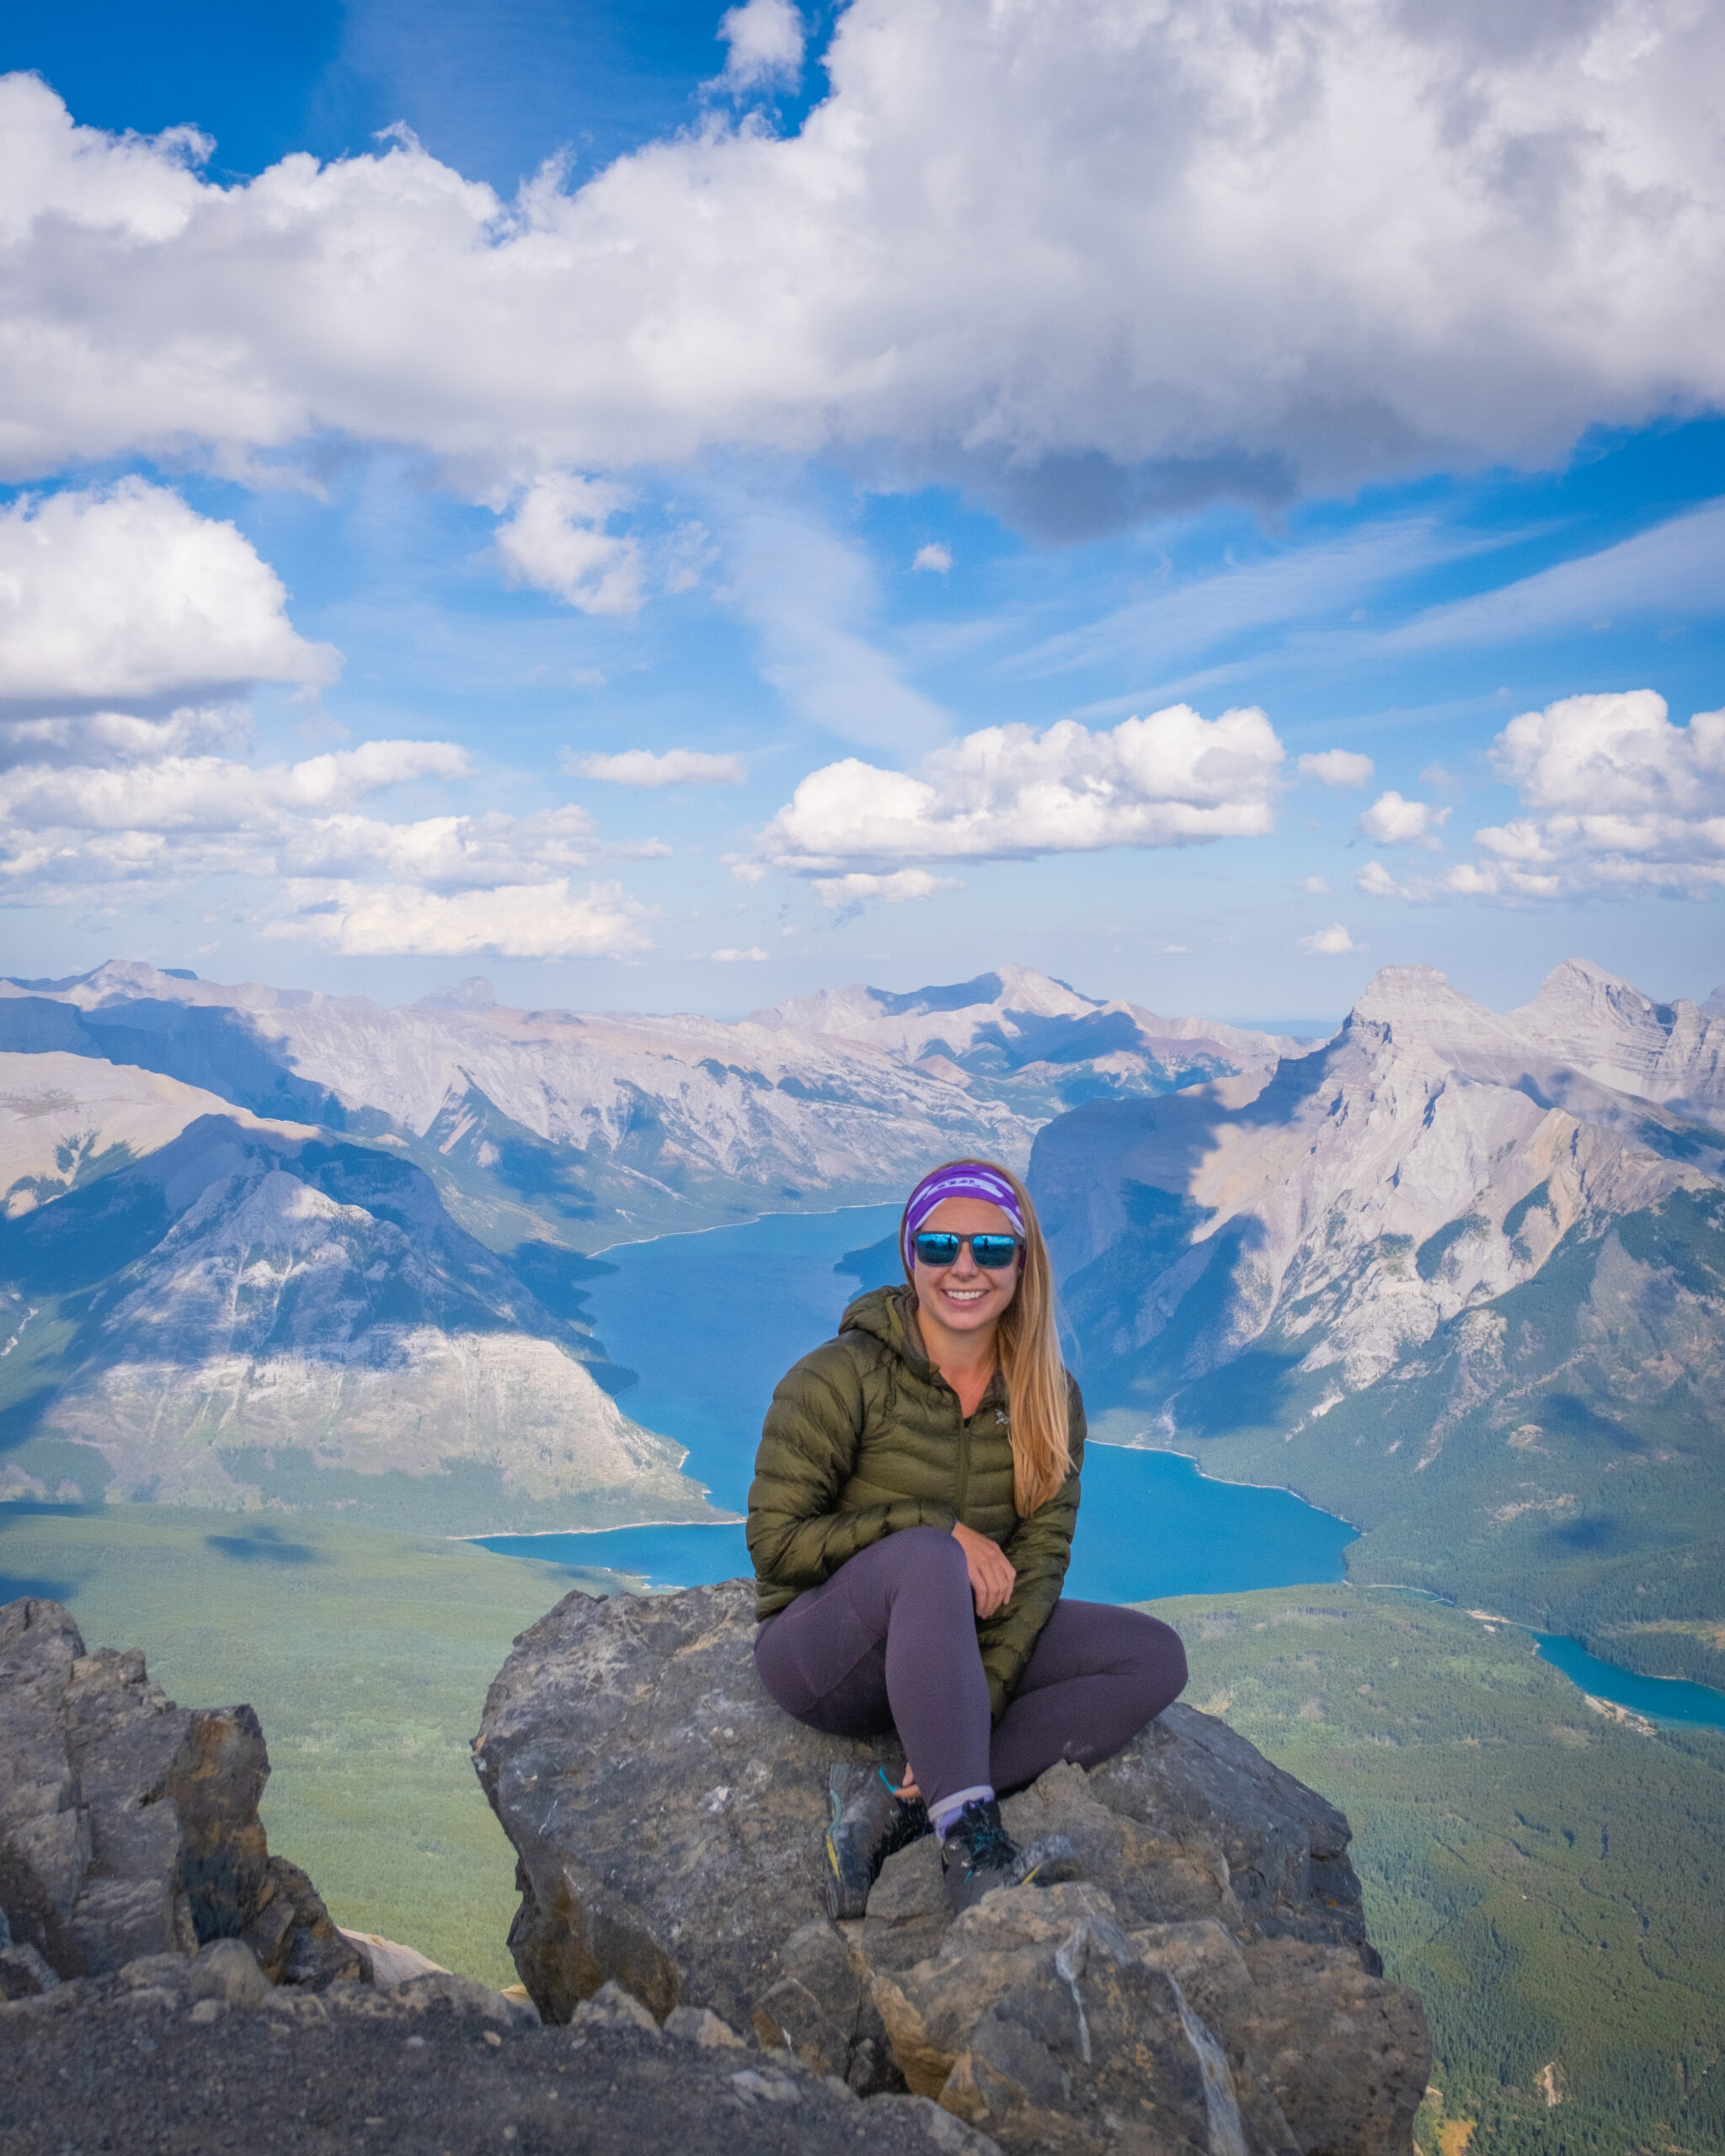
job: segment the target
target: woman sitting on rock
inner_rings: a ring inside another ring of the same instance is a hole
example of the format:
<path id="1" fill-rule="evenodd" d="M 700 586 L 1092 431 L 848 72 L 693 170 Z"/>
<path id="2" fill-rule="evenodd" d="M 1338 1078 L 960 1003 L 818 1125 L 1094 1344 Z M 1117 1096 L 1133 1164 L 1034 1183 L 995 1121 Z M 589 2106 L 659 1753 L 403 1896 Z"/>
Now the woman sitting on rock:
<path id="1" fill-rule="evenodd" d="M 911 1193 L 899 1237 L 908 1284 L 864 1294 L 844 1311 L 838 1336 L 800 1360 L 778 1385 L 765 1425 L 749 1502 L 747 1538 L 758 1578 L 756 1665 L 772 1696 L 793 1716 L 826 1733 L 865 1738 L 895 1730 L 905 1758 L 900 1780 L 880 1769 L 835 1768 L 826 1849 L 828 1903 L 836 1916 L 859 1916 L 885 1856 L 934 1827 L 948 1902 L 956 1913 L 995 1886 L 1049 1874 L 1051 1846 L 1019 1849 L 1003 1828 L 997 1799 L 1063 1760 L 1088 1767 L 1109 1757 L 1180 1693 L 1188 1673 L 1180 1637 L 1164 1623 L 1124 1608 L 1061 1598 L 1078 1506 L 1085 1422 L 1079 1387 L 1060 1363 L 1048 1253 L 1027 1191 L 1003 1168 L 967 1160 L 935 1169 Z"/>

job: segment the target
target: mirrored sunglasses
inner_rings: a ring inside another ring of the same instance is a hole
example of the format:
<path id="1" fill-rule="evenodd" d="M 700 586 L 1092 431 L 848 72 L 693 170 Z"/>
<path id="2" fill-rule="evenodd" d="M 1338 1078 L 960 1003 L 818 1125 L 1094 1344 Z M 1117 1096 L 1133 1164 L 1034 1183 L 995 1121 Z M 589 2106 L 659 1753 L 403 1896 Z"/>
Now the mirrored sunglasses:
<path id="1" fill-rule="evenodd" d="M 1011 1235 L 990 1233 L 969 1235 L 931 1231 L 917 1234 L 912 1240 L 916 1262 L 936 1270 L 956 1263 L 961 1249 L 968 1246 L 977 1266 L 985 1270 L 1003 1270 L 1013 1267 L 1022 1246 L 1017 1239 Z"/>

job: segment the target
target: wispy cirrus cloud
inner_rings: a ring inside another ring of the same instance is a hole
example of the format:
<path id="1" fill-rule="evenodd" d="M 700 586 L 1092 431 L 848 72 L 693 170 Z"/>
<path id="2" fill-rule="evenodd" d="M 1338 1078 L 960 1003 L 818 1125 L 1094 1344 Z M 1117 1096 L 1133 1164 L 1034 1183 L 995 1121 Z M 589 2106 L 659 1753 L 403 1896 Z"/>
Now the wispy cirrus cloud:
<path id="1" fill-rule="evenodd" d="M 840 738 L 867 747 L 906 750 L 941 739 L 953 730 L 948 713 L 905 680 L 900 664 L 876 638 L 881 602 L 871 558 L 807 511 L 788 507 L 750 509 L 732 526 L 731 600 L 760 632 L 761 671 L 798 718 Z"/>
<path id="2" fill-rule="evenodd" d="M 1487 645 L 1633 619 L 1650 613 L 1716 615 L 1725 611 L 1725 505 L 1715 504 L 1670 520 L 1608 547 L 1564 562 L 1488 592 L 1426 610 L 1381 638 L 1381 648 L 1390 653 Z"/>
<path id="3" fill-rule="evenodd" d="M 743 757 L 734 755 L 677 749 L 659 752 L 640 750 L 608 753 L 579 754 L 566 750 L 560 760 L 562 769 L 569 775 L 631 787 L 656 789 L 669 786 L 737 785 L 745 782 L 748 771 Z"/>

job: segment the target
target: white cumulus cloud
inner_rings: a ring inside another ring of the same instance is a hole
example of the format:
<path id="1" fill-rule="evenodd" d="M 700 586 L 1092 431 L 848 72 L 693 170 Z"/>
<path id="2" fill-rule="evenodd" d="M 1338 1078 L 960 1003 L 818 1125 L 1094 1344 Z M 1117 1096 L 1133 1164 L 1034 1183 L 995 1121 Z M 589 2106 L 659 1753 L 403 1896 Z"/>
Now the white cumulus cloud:
<path id="1" fill-rule="evenodd" d="M 718 948 L 708 954 L 714 963 L 749 963 L 766 961 L 771 954 L 757 945 L 746 947 L 729 947 Z"/>
<path id="2" fill-rule="evenodd" d="M 1479 830 L 1475 841 L 1493 857 L 1482 873 L 1509 889 L 1543 896 L 1548 890 L 1660 889 L 1696 894 L 1725 888 L 1725 711 L 1696 713 L 1685 727 L 1672 723 L 1663 696 L 1643 691 L 1573 696 L 1514 718 L 1494 744 L 1493 760 L 1500 774 L 1516 786 L 1525 814 L 1504 825 Z"/>
<path id="3" fill-rule="evenodd" d="M 1436 808 L 1422 801 L 1405 799 L 1398 792 L 1391 789 L 1383 793 L 1357 820 L 1359 833 L 1380 844 L 1431 843 L 1434 831 L 1447 821 L 1452 811 L 1448 807 Z"/>
<path id="4" fill-rule="evenodd" d="M 645 910 L 614 883 L 594 884 L 577 894 L 561 878 L 446 894 L 413 886 L 339 883 L 334 886 L 289 886 L 290 898 L 298 903 L 291 915 L 265 926 L 264 934 L 314 941 L 345 955 L 369 956 L 490 954 L 523 958 L 618 957 L 643 950 L 651 944 Z"/>
<path id="5" fill-rule="evenodd" d="M 815 878 L 814 888 L 823 903 L 832 908 L 852 910 L 870 903 L 895 904 L 926 899 L 964 888 L 959 879 L 939 876 L 925 870 L 906 869 L 884 873 L 854 872 L 841 876 Z"/>
<path id="6" fill-rule="evenodd" d="M 745 0 L 745 3 L 730 8 L 721 19 L 718 33 L 729 47 L 720 83 L 727 90 L 745 91 L 774 84 L 793 83 L 801 71 L 806 37 L 801 17 L 790 0 Z"/>
<path id="7" fill-rule="evenodd" d="M 1300 774 L 1331 789 L 1347 790 L 1361 788 L 1370 783 L 1375 771 L 1372 758 L 1363 754 L 1338 749 L 1300 756 L 1297 767 Z"/>
<path id="8" fill-rule="evenodd" d="M 447 742 L 377 741 L 289 764 L 249 765 L 215 755 L 164 754 L 103 766 L 41 761 L 0 769 L 0 905 L 147 905 L 206 879 L 235 880 L 262 934 L 307 938 L 350 955 L 491 953 L 521 957 L 624 956 L 649 946 L 649 912 L 610 882 L 575 889 L 570 879 L 603 851 L 586 812 L 569 803 L 520 818 L 495 811 L 391 819 L 355 805 L 401 783 L 452 783 L 472 775 L 467 752 Z"/>
<path id="9" fill-rule="evenodd" d="M 1665 700 L 1652 690 L 1575 696 L 1514 718 L 1493 744 L 1493 760 L 1500 776 L 1516 787 L 1522 814 L 1473 834 L 1481 858 L 1456 864 L 1437 876 L 1396 878 L 1379 862 L 1370 863 L 1356 881 L 1370 894 L 1420 902 L 1455 896 L 1528 899 L 1567 897 L 1589 891 L 1626 894 L 1653 890 L 1700 898 L 1725 889 L 1725 711 L 1696 713 L 1686 726 L 1672 723 Z"/>
<path id="10" fill-rule="evenodd" d="M 823 53 L 830 88 L 792 134 L 718 118 L 624 156 L 574 189 L 548 172 L 507 203 L 408 141 L 324 165 L 301 154 L 232 184 L 202 177 L 185 130 L 147 142 L 78 127 L 49 88 L 22 73 L 0 84 L 0 372 L 3 471 L 17 479 L 128 454 L 202 455 L 233 471 L 322 435 L 414 446 L 491 488 L 547 472 L 615 473 L 725 449 L 874 457 L 892 482 L 982 483 L 1044 526 L 1078 530 L 1234 491 L 1275 500 L 1442 464 L 1556 457 L 1590 424 L 1630 424 L 1725 398 L 1725 151 L 1712 86 L 1725 74 L 1725 13 L 1685 0 L 1615 0 L 1482 12 L 1458 0 L 1306 0 L 1296 11 L 1089 0 L 1046 8 L 975 0 L 854 0 Z M 789 0 L 750 0 L 728 16 L 733 80 L 783 77 L 802 35 Z M 579 592 L 603 590 L 621 558 L 549 570 Z M 546 542 L 523 527 L 531 574 L 546 567 Z"/>
<path id="11" fill-rule="evenodd" d="M 339 658 L 331 647 L 304 642 L 289 624 L 282 583 L 233 525 L 199 515 L 174 491 L 131 478 L 102 491 L 69 491 L 20 500 L 0 511 L 0 721 L 137 703 L 192 702 L 231 695 L 259 680 L 326 684 L 338 674 Z"/>
<path id="12" fill-rule="evenodd" d="M 758 853 L 774 866 L 804 874 L 829 874 L 884 861 L 969 857 L 1016 857 L 1124 846 L 1163 847 L 1271 831 L 1284 750 L 1263 713 L 1254 708 L 1231 709 L 1211 722 L 1183 704 L 1094 734 L 1075 720 L 1061 721 L 1039 734 L 1023 725 L 984 728 L 927 755 L 919 777 L 847 759 L 809 774 L 759 837 Z"/>
<path id="13" fill-rule="evenodd" d="M 620 488 L 608 483 L 559 472 L 545 475 L 529 485 L 498 528 L 496 546 L 513 579 L 550 593 L 582 611 L 596 616 L 628 614 L 638 611 L 642 602 L 640 552 L 635 541 L 608 532 L 604 527 L 623 500 Z"/>
<path id="14" fill-rule="evenodd" d="M 744 783 L 747 775 L 745 760 L 736 755 L 678 749 L 660 752 L 641 750 L 606 754 L 564 754 L 561 767 L 571 776 L 638 788 L 657 788 L 671 785 L 729 785 Z"/>
<path id="15" fill-rule="evenodd" d="M 1319 956 L 1338 955 L 1354 952 L 1361 947 L 1354 942 L 1348 928 L 1341 923 L 1336 923 L 1298 938 L 1298 947 L 1308 955 Z"/>
<path id="16" fill-rule="evenodd" d="M 928 542 L 919 549 L 912 563 L 913 572 L 932 573 L 944 575 L 949 572 L 953 564 L 953 556 L 949 548 L 942 542 Z"/>

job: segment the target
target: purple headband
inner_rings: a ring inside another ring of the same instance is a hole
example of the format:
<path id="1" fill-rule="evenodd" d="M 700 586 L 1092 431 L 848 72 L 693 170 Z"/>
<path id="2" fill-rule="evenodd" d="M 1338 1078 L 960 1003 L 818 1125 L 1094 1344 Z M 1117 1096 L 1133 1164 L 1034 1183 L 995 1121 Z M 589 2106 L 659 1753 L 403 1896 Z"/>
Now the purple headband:
<path id="1" fill-rule="evenodd" d="M 982 1163 L 964 1162 L 932 1172 L 916 1186 L 906 1208 L 903 1235 L 903 1253 L 907 1267 L 914 1265 L 913 1240 L 933 1209 L 947 1198 L 957 1196 L 974 1197 L 997 1206 L 1006 1214 L 1016 1235 L 1023 1240 L 1026 1231 L 1017 1198 L 1010 1184 L 996 1171 Z"/>

